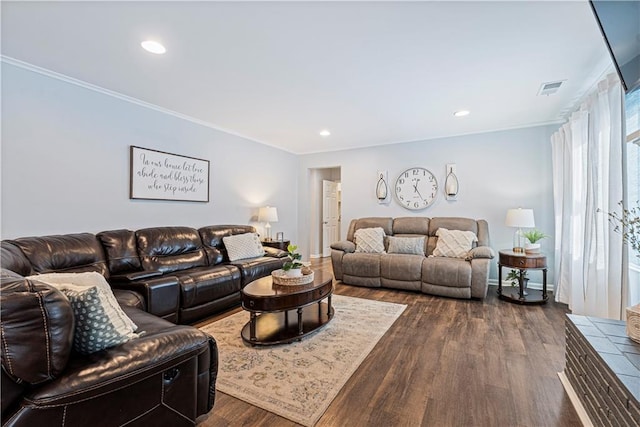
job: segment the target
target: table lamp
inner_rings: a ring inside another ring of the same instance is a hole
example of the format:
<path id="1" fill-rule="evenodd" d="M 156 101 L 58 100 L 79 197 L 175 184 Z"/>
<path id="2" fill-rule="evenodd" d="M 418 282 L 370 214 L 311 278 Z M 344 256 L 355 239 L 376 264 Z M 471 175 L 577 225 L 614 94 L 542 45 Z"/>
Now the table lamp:
<path id="1" fill-rule="evenodd" d="M 505 225 L 517 228 L 514 234 L 513 248 L 513 252 L 518 253 L 525 253 L 524 244 L 524 237 L 522 233 L 522 228 L 530 228 L 535 226 L 533 209 L 526 209 L 518 208 L 516 209 L 509 209 L 506 216 Z"/>
<path id="2" fill-rule="evenodd" d="M 274 207 L 267 206 L 259 208 L 258 221 L 261 222 L 265 222 L 265 240 L 270 241 L 272 240 L 271 235 L 271 227 L 270 222 L 278 222 L 278 218 L 277 209 Z"/>

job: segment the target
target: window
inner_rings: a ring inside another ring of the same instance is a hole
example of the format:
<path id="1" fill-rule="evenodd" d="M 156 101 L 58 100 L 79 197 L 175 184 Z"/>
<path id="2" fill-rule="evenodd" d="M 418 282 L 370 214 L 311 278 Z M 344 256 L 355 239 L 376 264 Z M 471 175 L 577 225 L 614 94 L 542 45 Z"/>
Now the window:
<path id="1" fill-rule="evenodd" d="M 626 95 L 625 100 L 626 130 L 626 139 L 627 143 L 626 150 L 628 207 L 630 208 L 638 205 L 640 198 L 640 89 L 632 92 Z M 640 255 L 629 250 L 629 303 L 634 304 L 640 302 Z"/>

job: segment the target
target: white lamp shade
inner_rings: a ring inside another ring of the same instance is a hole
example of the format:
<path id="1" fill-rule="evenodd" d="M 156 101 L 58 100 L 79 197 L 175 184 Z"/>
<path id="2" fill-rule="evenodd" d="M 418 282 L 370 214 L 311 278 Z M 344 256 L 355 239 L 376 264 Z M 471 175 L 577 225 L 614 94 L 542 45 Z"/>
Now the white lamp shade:
<path id="1" fill-rule="evenodd" d="M 534 214 L 533 209 L 526 209 L 519 208 L 515 209 L 509 209 L 506 216 L 505 225 L 511 227 L 526 228 L 535 227 Z"/>
<path id="2" fill-rule="evenodd" d="M 258 220 L 260 222 L 277 222 L 278 220 L 278 216 L 276 207 L 275 207 L 265 206 L 267 207 L 262 207 L 259 209 Z"/>

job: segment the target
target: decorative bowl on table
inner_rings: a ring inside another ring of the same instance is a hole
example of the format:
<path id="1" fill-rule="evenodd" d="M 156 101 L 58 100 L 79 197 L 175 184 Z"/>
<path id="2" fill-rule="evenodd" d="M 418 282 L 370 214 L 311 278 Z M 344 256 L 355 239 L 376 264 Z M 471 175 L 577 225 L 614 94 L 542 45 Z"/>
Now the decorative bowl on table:
<path id="1" fill-rule="evenodd" d="M 310 269 L 302 269 L 302 275 L 295 277 L 288 276 L 284 270 L 280 269 L 275 270 L 271 273 L 273 282 L 275 284 L 288 286 L 303 285 L 308 284 L 313 282 L 314 278 L 314 272 Z"/>

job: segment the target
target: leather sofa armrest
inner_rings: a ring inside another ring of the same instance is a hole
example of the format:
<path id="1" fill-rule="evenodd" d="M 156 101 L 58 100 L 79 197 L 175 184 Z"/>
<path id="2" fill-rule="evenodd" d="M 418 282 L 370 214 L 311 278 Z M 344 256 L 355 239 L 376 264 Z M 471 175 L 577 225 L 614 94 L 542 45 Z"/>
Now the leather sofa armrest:
<path id="1" fill-rule="evenodd" d="M 180 288 L 178 278 L 173 276 L 150 277 L 151 278 L 134 281 L 119 281 L 115 279 L 119 276 L 114 276 L 110 278 L 110 283 L 113 288 L 120 289 L 127 289 L 135 291 L 143 295 L 146 303 L 146 311 L 157 316 L 174 323 L 178 323 L 178 314 L 180 294 Z"/>
<path id="2" fill-rule="evenodd" d="M 356 247 L 355 243 L 351 242 L 352 241 L 344 240 L 346 241 L 341 241 L 335 242 L 330 245 L 332 249 L 339 250 L 347 253 L 351 253 L 355 252 Z"/>
<path id="3" fill-rule="evenodd" d="M 264 246 L 265 256 L 269 257 L 278 258 L 283 258 L 287 256 L 289 252 L 281 250 L 277 248 L 269 247 Z"/>
<path id="4" fill-rule="evenodd" d="M 487 246 L 478 246 L 478 247 L 471 249 L 468 254 L 466 259 L 469 260 L 481 258 L 492 259 L 496 256 L 493 249 Z"/>
<path id="5" fill-rule="evenodd" d="M 150 271 L 140 271 L 123 274 L 112 275 L 110 276 L 111 280 L 118 282 L 130 282 L 149 278 L 162 276 L 163 273 L 161 271 L 154 270 Z"/>

